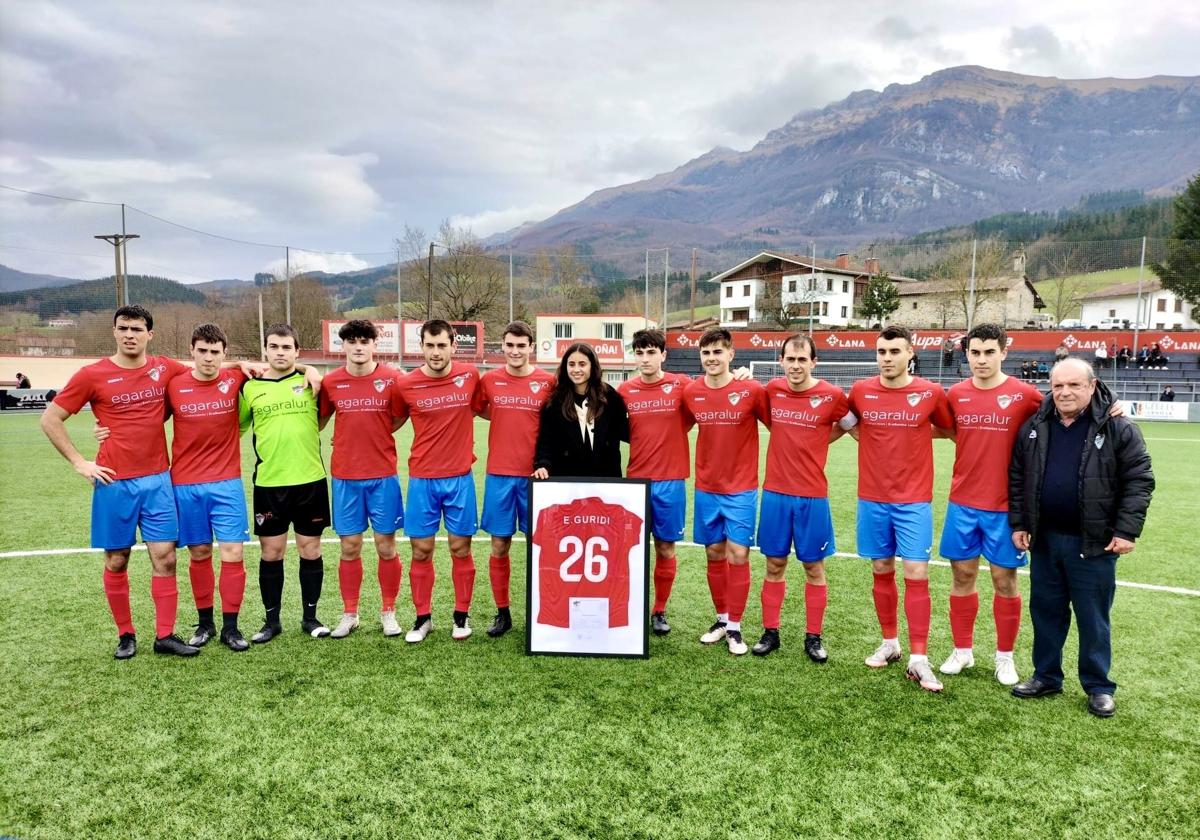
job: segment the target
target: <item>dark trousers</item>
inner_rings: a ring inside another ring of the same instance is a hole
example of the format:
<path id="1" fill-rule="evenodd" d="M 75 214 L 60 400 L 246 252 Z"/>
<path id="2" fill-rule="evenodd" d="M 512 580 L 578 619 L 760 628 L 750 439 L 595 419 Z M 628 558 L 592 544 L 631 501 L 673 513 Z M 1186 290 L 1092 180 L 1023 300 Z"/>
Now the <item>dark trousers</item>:
<path id="1" fill-rule="evenodd" d="M 1110 612 L 1115 591 L 1117 555 L 1111 553 L 1082 558 L 1082 537 L 1041 531 L 1032 548 L 1030 614 L 1034 630 L 1033 661 L 1036 677 L 1052 685 L 1061 686 L 1063 682 L 1062 652 L 1069 630 L 1073 610 L 1079 638 L 1078 672 L 1081 685 L 1086 693 L 1115 693 L 1116 685 L 1108 676 L 1111 660 L 1111 639 Z"/>

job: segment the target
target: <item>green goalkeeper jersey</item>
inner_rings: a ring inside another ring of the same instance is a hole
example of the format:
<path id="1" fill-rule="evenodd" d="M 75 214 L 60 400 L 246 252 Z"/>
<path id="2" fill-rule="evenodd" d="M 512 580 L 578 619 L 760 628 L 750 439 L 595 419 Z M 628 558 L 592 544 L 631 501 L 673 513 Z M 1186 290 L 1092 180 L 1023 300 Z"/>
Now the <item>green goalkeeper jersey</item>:
<path id="1" fill-rule="evenodd" d="M 281 379 L 250 379 L 243 384 L 239 401 L 239 418 L 242 431 L 251 426 L 253 446 L 256 457 L 253 480 L 256 486 L 267 487 L 295 486 L 310 483 L 324 478 L 326 474 L 322 458 L 318 425 L 317 397 L 301 372 L 297 371 Z"/>

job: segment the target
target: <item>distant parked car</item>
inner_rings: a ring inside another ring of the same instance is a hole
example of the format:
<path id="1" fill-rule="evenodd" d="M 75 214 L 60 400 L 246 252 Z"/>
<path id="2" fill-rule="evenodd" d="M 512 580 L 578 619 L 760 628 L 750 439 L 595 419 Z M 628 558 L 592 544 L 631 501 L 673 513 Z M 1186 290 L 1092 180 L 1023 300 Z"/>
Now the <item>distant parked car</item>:
<path id="1" fill-rule="evenodd" d="M 1085 328 L 1081 319 L 1064 319 L 1059 322 L 1058 328 L 1068 330 Z"/>
<path id="2" fill-rule="evenodd" d="M 1129 319 L 1110 317 L 1099 320 L 1098 324 L 1089 326 L 1089 329 L 1110 330 L 1122 330 L 1131 328 L 1131 323 Z"/>
<path id="3" fill-rule="evenodd" d="M 1051 315 L 1044 313 L 1040 313 L 1025 322 L 1024 328 L 1035 330 L 1048 330 L 1054 327 L 1053 319 Z"/>

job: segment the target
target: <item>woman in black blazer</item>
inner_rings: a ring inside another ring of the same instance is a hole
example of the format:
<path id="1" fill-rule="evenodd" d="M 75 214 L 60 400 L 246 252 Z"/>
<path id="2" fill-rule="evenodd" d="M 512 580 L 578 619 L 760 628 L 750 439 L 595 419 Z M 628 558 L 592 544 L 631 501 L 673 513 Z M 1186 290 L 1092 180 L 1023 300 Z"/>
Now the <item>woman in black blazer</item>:
<path id="1" fill-rule="evenodd" d="M 602 381 L 600 364 L 593 349 L 585 343 L 579 342 L 568 347 L 562 358 L 553 395 L 542 409 L 534 462 L 534 479 L 565 476 L 588 477 L 622 477 L 621 441 L 628 441 L 629 431 L 626 404 L 617 391 Z"/>

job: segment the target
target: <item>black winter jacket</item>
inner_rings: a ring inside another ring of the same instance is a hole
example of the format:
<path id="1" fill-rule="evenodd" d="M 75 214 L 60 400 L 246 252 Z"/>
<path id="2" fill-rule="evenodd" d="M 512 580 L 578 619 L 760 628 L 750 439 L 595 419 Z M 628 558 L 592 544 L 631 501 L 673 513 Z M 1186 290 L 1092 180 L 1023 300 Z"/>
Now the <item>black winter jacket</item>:
<path id="1" fill-rule="evenodd" d="M 1114 535 L 1133 541 L 1140 535 L 1155 484 L 1149 456 L 1139 428 L 1128 419 L 1108 416 L 1113 396 L 1103 382 L 1098 382 L 1090 407 L 1092 429 L 1080 463 L 1078 491 L 1084 557 L 1102 554 Z M 1049 423 L 1058 422 L 1052 397 L 1047 397 L 1037 413 L 1023 424 L 1018 434 L 1009 468 L 1009 522 L 1013 531 L 1028 531 L 1032 543 L 1038 531 L 1042 489 L 1049 438 Z"/>
<path id="2" fill-rule="evenodd" d="M 552 400 L 542 407 L 534 461 L 534 468 L 546 468 L 551 477 L 575 476 L 580 477 L 622 477 L 621 441 L 629 441 L 629 431 L 627 409 L 624 400 L 616 390 L 605 383 L 606 402 L 604 409 L 594 422 L 594 445 L 590 448 L 584 445 L 578 422 L 564 417 L 559 403 Z"/>

